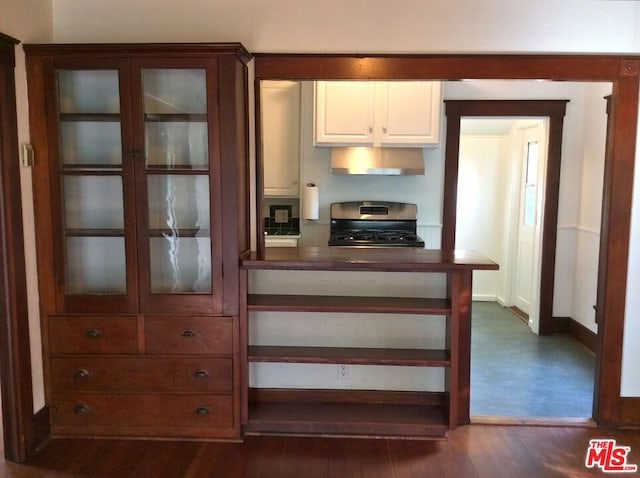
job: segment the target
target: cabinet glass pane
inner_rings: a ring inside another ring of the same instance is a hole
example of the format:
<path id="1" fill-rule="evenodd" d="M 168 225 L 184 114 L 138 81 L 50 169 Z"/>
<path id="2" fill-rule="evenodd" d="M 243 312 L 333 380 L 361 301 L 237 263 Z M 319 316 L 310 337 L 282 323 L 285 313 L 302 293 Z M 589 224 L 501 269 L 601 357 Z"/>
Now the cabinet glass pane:
<path id="1" fill-rule="evenodd" d="M 120 112 L 118 70 L 57 70 L 59 109 L 60 113 L 112 113 L 116 114 Z"/>
<path id="2" fill-rule="evenodd" d="M 209 235 L 210 214 L 209 209 L 209 177 L 204 175 L 148 175 L 148 189 L 149 229 L 158 230 L 176 235 L 183 235 L 187 232 L 192 235 L 197 232 L 199 236 L 203 234 Z"/>
<path id="3" fill-rule="evenodd" d="M 74 230 L 101 229 L 106 233 L 111 230 L 123 231 L 124 227 L 124 216 L 122 178 L 118 176 L 68 176 L 63 177 L 65 224 L 67 231 Z"/>
<path id="4" fill-rule="evenodd" d="M 166 293 L 211 293 L 212 288 L 211 281 L 211 242 L 209 237 L 181 237 L 164 233 L 162 237 L 150 237 L 150 254 L 151 292 L 155 294 Z"/>
<path id="5" fill-rule="evenodd" d="M 126 275 L 125 242 L 123 237 L 109 237 L 73 236 L 66 238 L 66 293 L 70 295 L 79 294 L 91 294 L 95 295 L 126 294 Z"/>
<path id="6" fill-rule="evenodd" d="M 148 175 L 148 202 L 149 212 L 151 293 L 211 293 L 211 255 L 209 193 L 209 177 L 204 175 Z"/>
<path id="7" fill-rule="evenodd" d="M 80 166 L 99 168 L 100 167 L 119 167 L 122 163 L 121 131 L 120 122 L 114 121 L 66 121 L 60 123 L 60 149 L 62 164 L 69 167 Z"/>
<path id="8" fill-rule="evenodd" d="M 144 101 L 144 110 L 146 114 L 206 114 L 207 109 L 206 82 L 206 71 L 202 69 L 143 69 L 142 74 Z"/>
<path id="9" fill-rule="evenodd" d="M 193 122 L 171 121 L 164 122 L 156 121 L 147 121 L 145 125 L 145 131 L 147 166 L 153 167 L 201 169 L 206 170 L 208 166 L 208 134 L 206 122 Z"/>

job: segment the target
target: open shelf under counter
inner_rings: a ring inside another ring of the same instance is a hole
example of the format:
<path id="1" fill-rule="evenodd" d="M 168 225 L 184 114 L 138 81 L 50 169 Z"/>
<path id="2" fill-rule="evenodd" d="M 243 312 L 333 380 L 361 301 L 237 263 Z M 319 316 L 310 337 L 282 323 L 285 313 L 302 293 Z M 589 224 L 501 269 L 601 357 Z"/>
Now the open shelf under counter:
<path id="1" fill-rule="evenodd" d="M 446 367 L 451 363 L 449 351 L 445 350 L 421 349 L 366 348 L 360 347 L 318 347 L 284 346 L 248 346 L 248 362 L 257 362 L 301 363 L 314 364 L 343 364 L 366 365 L 380 365 Z"/>
<path id="2" fill-rule="evenodd" d="M 312 312 L 350 312 L 418 314 L 448 315 L 451 310 L 450 299 L 441 299 L 406 297 L 330 296 L 294 295 L 272 294 L 248 294 L 247 308 L 251 311 L 270 311 L 293 312 L 299 311 Z"/>
<path id="3" fill-rule="evenodd" d="M 368 437 L 445 439 L 448 428 L 448 408 L 444 402 L 444 394 L 433 393 L 394 392 L 304 390 L 290 390 L 250 389 L 249 400 L 249 419 L 243 430 L 247 435 L 314 435 L 346 437 Z"/>

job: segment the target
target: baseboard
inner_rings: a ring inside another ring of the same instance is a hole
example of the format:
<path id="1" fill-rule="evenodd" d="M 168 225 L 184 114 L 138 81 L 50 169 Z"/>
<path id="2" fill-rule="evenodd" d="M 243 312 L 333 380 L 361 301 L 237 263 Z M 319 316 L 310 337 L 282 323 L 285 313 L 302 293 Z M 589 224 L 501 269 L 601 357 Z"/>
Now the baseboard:
<path id="1" fill-rule="evenodd" d="M 497 299 L 496 295 L 480 294 L 475 294 L 471 297 L 473 301 L 484 302 L 495 302 Z"/>
<path id="2" fill-rule="evenodd" d="M 34 415 L 33 420 L 33 434 L 31 438 L 31 443 L 29 443 L 27 452 L 29 455 L 34 453 L 47 441 L 50 436 L 50 410 L 48 406 L 45 406 Z"/>
<path id="3" fill-rule="evenodd" d="M 597 339 L 597 334 L 592 331 L 570 317 L 554 317 L 554 333 L 568 334 L 575 338 L 580 343 L 591 352 L 595 354 Z"/>

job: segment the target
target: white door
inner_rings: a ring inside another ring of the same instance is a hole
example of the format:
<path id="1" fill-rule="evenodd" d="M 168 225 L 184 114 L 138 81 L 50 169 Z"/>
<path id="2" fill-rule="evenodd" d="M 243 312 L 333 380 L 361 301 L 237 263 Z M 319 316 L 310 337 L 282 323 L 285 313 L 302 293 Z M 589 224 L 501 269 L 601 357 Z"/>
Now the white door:
<path id="1" fill-rule="evenodd" d="M 516 258 L 514 279 L 514 305 L 530 316 L 534 311 L 533 305 L 536 294 L 536 242 L 538 235 L 540 186 L 539 181 L 543 150 L 542 128 L 538 125 L 524 130 L 521 152 L 522 162 L 520 185 L 520 201 L 517 238 Z"/>

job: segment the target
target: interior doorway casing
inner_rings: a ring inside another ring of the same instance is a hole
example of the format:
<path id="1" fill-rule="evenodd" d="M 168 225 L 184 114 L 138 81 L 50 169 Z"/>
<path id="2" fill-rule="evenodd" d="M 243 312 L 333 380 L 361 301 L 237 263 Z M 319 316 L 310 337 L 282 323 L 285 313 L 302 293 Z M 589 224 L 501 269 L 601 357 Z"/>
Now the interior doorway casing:
<path id="1" fill-rule="evenodd" d="M 0 33 L 0 318 L 0 375 L 2 398 L 2 414 L 5 457 L 12 461 L 24 461 L 29 452 L 34 450 L 40 437 L 33 411 L 33 406 L 25 260 L 21 201 L 14 71 L 15 47 L 18 41 Z"/>
<path id="2" fill-rule="evenodd" d="M 469 100 L 445 100 L 447 122 L 443 203 L 442 249 L 455 249 L 455 236 L 460 130 L 461 117 L 494 117 L 498 116 L 519 117 L 548 117 L 548 142 L 545 196 L 541 222 L 542 232 L 541 256 L 539 322 L 539 334 L 548 335 L 555 331 L 553 319 L 553 300 L 558 207 L 560 178 L 563 122 L 568 100 Z"/>
<path id="3" fill-rule="evenodd" d="M 254 55 L 256 84 L 261 80 L 430 80 L 457 81 L 467 79 L 490 80 L 533 80 L 603 82 L 612 82 L 612 102 L 608 140 L 608 152 L 605 162 L 604 188 L 600 254 L 602 267 L 598 279 L 598 301 L 596 314 L 600 324 L 598 361 L 594 397 L 594 417 L 601 426 L 640 425 L 640 397 L 621 397 L 622 340 L 624 328 L 635 157 L 637 138 L 640 55 L 596 54 L 489 54 L 485 55 L 463 54 L 443 55 L 301 54 L 259 53 Z M 464 423 L 468 415 L 468 404 L 462 403 L 469 390 L 461 390 L 459 408 L 460 423 Z M 470 328 L 459 332 L 459 338 L 463 345 L 470 335 Z M 463 384 L 467 371 L 462 363 L 459 378 Z M 259 185 L 261 173 L 258 152 L 257 180 Z M 255 200 L 260 204 L 260 193 Z"/>

